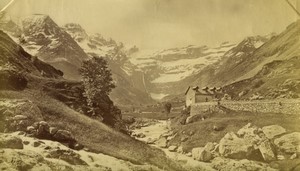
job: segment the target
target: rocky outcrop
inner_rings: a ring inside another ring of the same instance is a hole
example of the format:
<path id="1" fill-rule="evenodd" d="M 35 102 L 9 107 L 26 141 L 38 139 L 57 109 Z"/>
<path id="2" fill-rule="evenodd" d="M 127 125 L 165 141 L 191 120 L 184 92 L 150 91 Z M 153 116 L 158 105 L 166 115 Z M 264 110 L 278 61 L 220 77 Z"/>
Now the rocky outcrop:
<path id="1" fill-rule="evenodd" d="M 1 99 L 0 102 L 0 132 L 7 132 L 22 131 L 26 131 L 27 126 L 29 126 L 35 122 L 33 121 L 41 120 L 42 116 L 40 109 L 31 101 L 27 100 L 19 99 L 9 100 L 11 99 Z"/>
<path id="2" fill-rule="evenodd" d="M 262 127 L 262 130 L 264 134 L 265 134 L 268 139 L 272 139 L 277 136 L 286 133 L 286 129 L 278 125 L 272 125 L 268 126 Z"/>
<path id="3" fill-rule="evenodd" d="M 77 143 L 77 142 L 73 135 L 69 131 L 61 129 L 59 129 L 55 127 L 50 127 L 50 126 L 47 122 L 43 121 L 39 121 L 41 122 L 35 122 L 32 126 L 28 126 L 26 131 L 28 135 L 28 136 L 32 136 L 38 138 L 51 140 L 56 141 L 67 144 L 68 146 L 69 147 L 73 149 L 79 150 L 83 149 L 83 146 Z"/>
<path id="4" fill-rule="evenodd" d="M 15 136 L 8 134 L 2 134 L 1 132 L 0 137 L 0 148 L 4 148 L 17 149 L 23 149 L 23 144 L 21 139 Z"/>
<path id="5" fill-rule="evenodd" d="M 274 143 L 279 150 L 284 153 L 291 154 L 296 153 L 300 153 L 300 132 L 292 132 L 294 133 L 287 134 L 275 139 L 274 142 Z"/>
<path id="6" fill-rule="evenodd" d="M 192 151 L 192 155 L 193 159 L 200 161 L 207 162 L 211 160 L 212 158 L 213 160 L 213 156 L 211 152 L 206 149 L 202 147 L 197 147 L 199 148 L 193 148 Z"/>
<path id="7" fill-rule="evenodd" d="M 219 151 L 222 156 L 234 159 L 251 159 L 256 160 L 271 161 L 276 160 L 274 149 L 270 140 L 269 140 L 261 129 L 257 127 L 252 125 L 249 123 L 238 131 L 237 134 L 233 133 L 228 133 L 221 139 L 219 147 Z"/>
<path id="8" fill-rule="evenodd" d="M 219 152 L 222 156 L 234 159 L 238 159 L 251 158 L 251 157 L 255 152 L 255 150 L 252 143 L 246 140 L 247 139 L 239 138 L 236 134 L 232 133 L 228 133 L 220 140 Z"/>

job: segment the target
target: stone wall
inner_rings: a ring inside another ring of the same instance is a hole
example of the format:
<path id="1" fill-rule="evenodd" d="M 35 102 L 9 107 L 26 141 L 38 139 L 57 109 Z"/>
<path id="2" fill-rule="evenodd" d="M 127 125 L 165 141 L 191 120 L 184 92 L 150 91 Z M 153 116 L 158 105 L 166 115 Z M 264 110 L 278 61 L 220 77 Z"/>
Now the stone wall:
<path id="1" fill-rule="evenodd" d="M 221 105 L 229 109 L 237 111 L 246 111 L 258 113 L 267 113 L 271 112 L 273 113 L 294 114 L 300 114 L 300 99 L 289 99 L 279 100 L 275 99 L 277 100 L 265 100 L 243 101 L 220 101 L 220 105 Z M 217 105 L 217 102 L 206 102 L 204 103 L 199 103 L 192 105 L 191 110 L 191 115 L 195 115 L 203 113 L 205 111 L 214 110 Z"/>

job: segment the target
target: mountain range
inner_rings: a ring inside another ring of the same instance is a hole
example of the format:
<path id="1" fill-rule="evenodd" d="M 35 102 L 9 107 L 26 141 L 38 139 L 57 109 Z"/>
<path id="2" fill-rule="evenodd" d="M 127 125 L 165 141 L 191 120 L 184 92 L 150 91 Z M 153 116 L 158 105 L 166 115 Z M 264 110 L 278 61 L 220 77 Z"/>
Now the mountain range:
<path id="1" fill-rule="evenodd" d="M 111 97 L 117 105 L 121 105 L 142 104 L 153 103 L 154 101 L 146 92 L 143 83 L 143 74 L 139 71 L 135 71 L 131 64 L 127 58 L 127 51 L 122 45 L 122 43 L 116 43 L 113 39 L 106 40 L 99 34 L 89 35 L 77 24 L 67 24 L 62 27 L 58 26 L 50 17 L 46 15 L 37 14 L 25 18 L 20 27 L 7 17 L 3 17 L 1 20 L 1 28 L 5 31 L 29 53 L 43 61 L 50 64 L 64 73 L 64 78 L 70 80 L 80 80 L 80 74 L 78 70 L 84 60 L 88 60 L 93 55 L 104 57 L 107 61 L 112 72 L 116 87 L 111 94 Z M 12 24 L 15 27 L 11 27 Z"/>
<path id="2" fill-rule="evenodd" d="M 113 90 L 110 96 L 115 103 L 120 106 L 125 106 L 147 104 L 153 104 L 157 100 L 165 100 L 174 97 L 182 97 L 186 88 L 191 85 L 215 87 L 222 87 L 226 93 L 237 99 L 249 99 L 257 97 L 264 98 L 295 98 L 299 96 L 299 84 L 297 59 L 299 55 L 299 33 L 300 27 L 299 21 L 292 24 L 284 31 L 278 35 L 272 34 L 264 36 L 256 36 L 248 37 L 238 43 L 225 42 L 216 47 L 190 45 L 182 47 L 159 50 L 153 53 L 142 55 L 136 46 L 129 48 L 125 45 L 114 40 L 105 38 L 99 33 L 89 34 L 79 24 L 71 23 L 59 27 L 48 15 L 35 15 L 25 18 L 20 26 L 16 24 L 8 17 L 2 17 L 0 27 L 6 32 L 28 52 L 42 61 L 50 64 L 64 73 L 63 78 L 71 80 L 80 80 L 78 69 L 83 61 L 93 56 L 102 56 L 108 61 L 117 88 Z"/>

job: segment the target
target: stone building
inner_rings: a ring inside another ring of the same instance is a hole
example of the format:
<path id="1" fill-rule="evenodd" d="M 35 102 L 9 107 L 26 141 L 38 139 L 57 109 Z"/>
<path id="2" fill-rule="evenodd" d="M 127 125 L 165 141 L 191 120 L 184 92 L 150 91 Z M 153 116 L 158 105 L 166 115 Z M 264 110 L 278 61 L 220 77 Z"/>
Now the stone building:
<path id="1" fill-rule="evenodd" d="M 219 99 L 221 96 L 221 92 L 220 94 L 221 88 L 214 88 L 216 87 L 211 88 L 205 87 L 200 90 L 198 86 L 189 86 L 186 91 L 185 93 L 186 99 L 186 107 L 191 106 L 194 104 L 199 103 L 206 102 L 210 102 L 216 100 L 214 99 Z"/>

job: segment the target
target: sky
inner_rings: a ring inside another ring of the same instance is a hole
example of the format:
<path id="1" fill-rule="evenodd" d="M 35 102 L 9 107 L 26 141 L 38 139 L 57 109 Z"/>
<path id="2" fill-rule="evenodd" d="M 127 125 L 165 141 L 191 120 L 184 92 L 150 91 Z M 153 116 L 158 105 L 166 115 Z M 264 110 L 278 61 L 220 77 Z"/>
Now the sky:
<path id="1" fill-rule="evenodd" d="M 282 31 L 290 24 L 297 20 L 296 15 L 284 0 L 15 0 L 14 4 L 7 9 L 7 12 L 11 14 L 13 19 L 20 21 L 19 18 L 36 13 L 44 14 L 48 14 L 54 21 L 60 25 L 71 22 L 79 23 L 88 32 L 101 34 L 105 37 L 111 37 L 117 41 L 121 41 L 128 45 L 135 45 L 142 49 L 159 49 L 191 45 L 204 45 L 215 46 L 226 41 L 233 42 L 237 42 L 248 36 L 269 34 L 273 32 L 278 33 Z M 11 0 L 0 0 L 0 7 L 2 7 Z M 294 5 L 296 0 L 290 0 Z"/>

